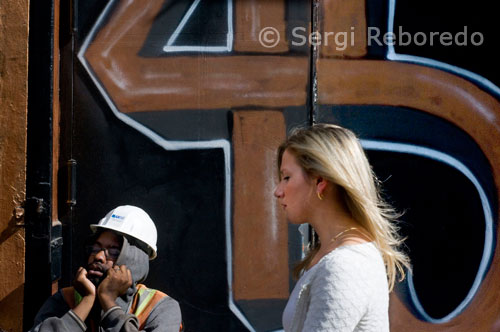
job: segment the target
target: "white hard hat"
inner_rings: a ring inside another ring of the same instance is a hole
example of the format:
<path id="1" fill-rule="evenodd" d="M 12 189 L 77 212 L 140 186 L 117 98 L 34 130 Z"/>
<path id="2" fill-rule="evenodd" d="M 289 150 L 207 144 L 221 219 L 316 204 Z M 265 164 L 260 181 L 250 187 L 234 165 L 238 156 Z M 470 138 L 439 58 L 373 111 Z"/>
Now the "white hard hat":
<path id="1" fill-rule="evenodd" d="M 127 235 L 138 240 L 142 244 L 146 246 L 150 260 L 156 258 L 157 254 L 157 249 L 156 245 L 157 239 L 157 231 L 154 223 L 147 213 L 143 210 L 135 206 L 126 205 L 117 207 L 109 212 L 105 217 L 100 220 L 98 224 L 93 224 L 89 226 L 94 233 L 99 229 L 107 229 L 115 231 L 123 235 Z"/>

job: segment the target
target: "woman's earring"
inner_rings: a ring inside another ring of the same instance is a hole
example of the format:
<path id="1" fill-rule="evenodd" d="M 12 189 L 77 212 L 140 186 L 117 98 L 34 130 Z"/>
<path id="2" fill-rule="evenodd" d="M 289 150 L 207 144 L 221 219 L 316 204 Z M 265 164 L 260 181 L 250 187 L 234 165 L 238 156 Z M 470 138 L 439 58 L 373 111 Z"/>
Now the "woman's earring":
<path id="1" fill-rule="evenodd" d="M 323 197 L 321 193 L 319 192 L 317 192 L 317 197 L 318 195 L 319 200 L 323 200 Z"/>

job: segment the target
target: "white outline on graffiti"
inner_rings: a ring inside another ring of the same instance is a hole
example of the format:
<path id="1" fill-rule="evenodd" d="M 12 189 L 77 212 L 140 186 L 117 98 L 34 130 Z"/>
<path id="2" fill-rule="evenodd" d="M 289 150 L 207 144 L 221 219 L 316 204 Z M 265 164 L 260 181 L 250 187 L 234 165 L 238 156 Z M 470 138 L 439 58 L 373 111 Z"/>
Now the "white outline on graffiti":
<path id="1" fill-rule="evenodd" d="M 184 28 L 186 24 L 197 7 L 201 0 L 195 0 L 188 10 L 175 30 L 168 40 L 166 45 L 163 47 L 163 51 L 168 53 L 175 52 L 231 52 L 233 44 L 233 11 L 232 0 L 227 0 L 227 26 L 228 30 L 226 40 L 226 46 L 189 46 L 173 45 L 179 35 Z"/>
<path id="2" fill-rule="evenodd" d="M 464 77 L 482 87 L 487 89 L 497 97 L 500 97 L 500 88 L 488 79 L 475 73 L 462 68 L 439 61 L 433 59 L 410 55 L 396 53 L 394 49 L 394 45 L 390 44 L 389 43 L 386 58 L 390 60 L 411 63 L 424 65 L 430 67 L 436 68 L 450 72 L 462 77 Z M 388 30 L 389 33 L 394 33 L 394 20 L 396 4 L 396 0 L 389 0 Z"/>
<path id="3" fill-rule="evenodd" d="M 433 323 L 442 323 L 447 322 L 462 312 L 470 302 L 479 289 L 480 285 L 486 274 L 490 260 L 494 251 L 493 244 L 493 218 L 492 209 L 485 192 L 477 179 L 469 168 L 460 161 L 449 155 L 430 148 L 415 145 L 363 139 L 361 141 L 363 148 L 369 150 L 394 152 L 410 154 L 421 156 L 446 164 L 456 169 L 469 179 L 476 189 L 479 195 L 482 204 L 485 221 L 485 233 L 483 254 L 481 260 L 476 276 L 470 290 L 462 302 L 450 313 L 442 318 L 437 319 L 428 315 L 422 305 L 417 295 L 414 285 L 411 273 L 408 274 L 408 281 L 410 296 L 417 310 L 426 321 Z"/>

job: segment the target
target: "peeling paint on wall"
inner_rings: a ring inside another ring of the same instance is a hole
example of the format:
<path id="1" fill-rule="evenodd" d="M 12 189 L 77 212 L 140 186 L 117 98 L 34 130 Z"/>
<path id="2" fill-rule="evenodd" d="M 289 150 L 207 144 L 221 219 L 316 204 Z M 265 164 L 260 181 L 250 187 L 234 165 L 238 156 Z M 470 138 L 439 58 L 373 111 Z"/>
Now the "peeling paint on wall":
<path id="1" fill-rule="evenodd" d="M 27 79 L 28 10 L 29 6 L 29 1 L 5 0 L 0 7 L 0 272 L 0 327 L 8 331 L 21 331 L 22 327 L 25 256 L 25 239 L 24 230 L 20 226 L 23 221 L 23 212 L 20 207 L 25 198 L 26 164 Z"/>

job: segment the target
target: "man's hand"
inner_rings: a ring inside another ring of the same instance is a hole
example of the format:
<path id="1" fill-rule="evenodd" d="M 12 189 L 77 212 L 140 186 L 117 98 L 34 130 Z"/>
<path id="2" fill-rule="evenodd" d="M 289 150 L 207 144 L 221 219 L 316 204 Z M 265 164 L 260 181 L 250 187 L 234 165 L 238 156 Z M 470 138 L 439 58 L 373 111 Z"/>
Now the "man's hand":
<path id="1" fill-rule="evenodd" d="M 82 297 L 89 296 L 91 296 L 95 298 L 96 292 L 96 288 L 94 284 L 87 278 L 87 271 L 84 267 L 80 267 L 77 272 L 75 279 L 73 283 L 74 287 Z"/>
<path id="2" fill-rule="evenodd" d="M 80 267 L 77 272 L 75 279 L 73 283 L 74 287 L 78 292 L 83 297 L 81 302 L 72 310 L 82 321 L 85 321 L 95 301 L 96 292 L 96 288 L 94 284 L 87 278 L 87 270 L 82 267 Z"/>
<path id="3" fill-rule="evenodd" d="M 112 268 L 108 270 L 106 278 L 102 281 L 97 290 L 98 297 L 102 308 L 105 312 L 111 308 L 111 307 L 116 306 L 116 298 L 126 293 L 127 289 L 132 286 L 132 278 L 130 270 L 124 265 L 118 266 L 117 265 Z"/>

